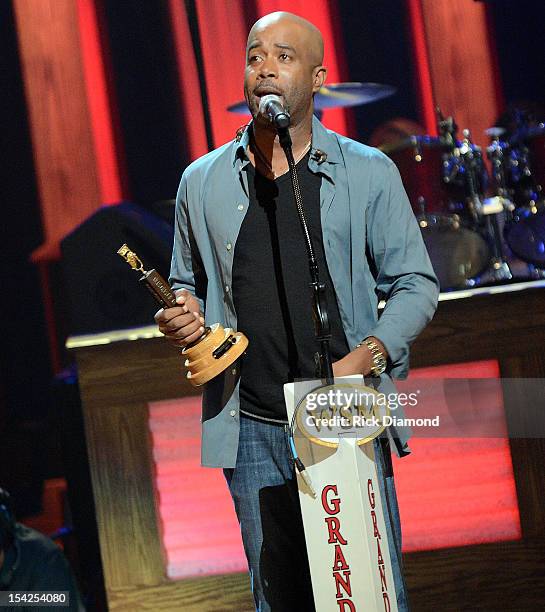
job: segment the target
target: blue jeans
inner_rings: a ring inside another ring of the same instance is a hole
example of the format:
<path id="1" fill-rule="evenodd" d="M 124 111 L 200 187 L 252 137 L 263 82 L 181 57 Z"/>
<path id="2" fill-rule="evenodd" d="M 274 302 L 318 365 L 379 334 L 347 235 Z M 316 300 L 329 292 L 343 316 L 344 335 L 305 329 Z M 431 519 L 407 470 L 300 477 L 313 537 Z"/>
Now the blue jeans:
<path id="1" fill-rule="evenodd" d="M 286 427 L 242 416 L 236 468 L 224 470 L 240 525 L 244 548 L 248 562 L 252 589 L 257 612 L 312 612 L 314 608 L 312 589 L 297 487 Z M 383 502 L 399 612 L 409 612 L 401 562 L 401 533 L 398 508 L 389 452 L 383 452 L 383 443 L 375 440 L 379 481 Z"/>

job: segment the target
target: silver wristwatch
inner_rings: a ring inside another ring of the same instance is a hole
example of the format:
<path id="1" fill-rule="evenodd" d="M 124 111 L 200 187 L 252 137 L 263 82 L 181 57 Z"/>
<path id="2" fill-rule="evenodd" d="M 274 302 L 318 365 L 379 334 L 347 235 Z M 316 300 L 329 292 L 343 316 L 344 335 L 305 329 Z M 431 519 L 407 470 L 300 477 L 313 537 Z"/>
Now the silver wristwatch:
<path id="1" fill-rule="evenodd" d="M 385 371 L 387 363 L 386 359 L 382 353 L 379 347 L 373 340 L 367 338 L 358 343 L 357 348 L 365 344 L 369 349 L 371 353 L 372 357 L 372 361 L 371 374 L 377 377 Z"/>

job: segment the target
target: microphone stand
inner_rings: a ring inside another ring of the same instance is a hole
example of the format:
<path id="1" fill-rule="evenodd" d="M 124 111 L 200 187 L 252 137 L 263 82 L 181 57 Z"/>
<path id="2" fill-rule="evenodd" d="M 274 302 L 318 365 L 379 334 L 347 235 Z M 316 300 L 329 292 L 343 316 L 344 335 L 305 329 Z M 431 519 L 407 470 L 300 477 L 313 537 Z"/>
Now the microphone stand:
<path id="1" fill-rule="evenodd" d="M 320 347 L 320 376 L 329 385 L 334 384 L 333 372 L 330 348 L 331 331 L 324 283 L 319 280 L 319 272 L 312 241 L 307 225 L 302 196 L 295 164 L 292 148 L 292 143 L 288 128 L 279 128 L 278 131 L 280 143 L 286 156 L 298 214 L 304 234 L 313 294 L 313 316 L 316 339 Z"/>

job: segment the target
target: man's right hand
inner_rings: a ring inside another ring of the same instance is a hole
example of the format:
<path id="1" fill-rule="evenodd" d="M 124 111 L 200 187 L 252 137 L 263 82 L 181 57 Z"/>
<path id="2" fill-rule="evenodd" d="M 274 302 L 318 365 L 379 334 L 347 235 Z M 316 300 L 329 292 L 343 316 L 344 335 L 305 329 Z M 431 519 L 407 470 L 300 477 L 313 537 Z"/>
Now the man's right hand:
<path id="1" fill-rule="evenodd" d="M 203 315 L 200 311 L 199 303 L 195 297 L 188 291 L 184 289 L 175 291 L 177 306 L 159 310 L 154 317 L 159 329 L 171 343 L 178 347 L 184 347 L 200 338 L 204 331 L 204 320 Z"/>

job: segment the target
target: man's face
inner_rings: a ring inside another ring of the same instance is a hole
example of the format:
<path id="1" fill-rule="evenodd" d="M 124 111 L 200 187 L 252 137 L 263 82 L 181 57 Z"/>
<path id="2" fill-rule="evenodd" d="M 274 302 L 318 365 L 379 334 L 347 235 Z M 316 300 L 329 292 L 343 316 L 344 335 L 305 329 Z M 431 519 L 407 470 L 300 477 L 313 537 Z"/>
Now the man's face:
<path id="1" fill-rule="evenodd" d="M 292 118 L 292 124 L 296 124 L 309 113 L 312 113 L 312 94 L 319 89 L 325 76 L 325 69 L 314 64 L 312 54 L 308 49 L 308 32 L 297 23 L 281 20 L 252 30 L 248 42 L 244 86 L 246 101 L 253 116 L 259 123 L 268 121 L 258 115 L 260 98 L 268 94 L 275 94 L 281 97 Z"/>

